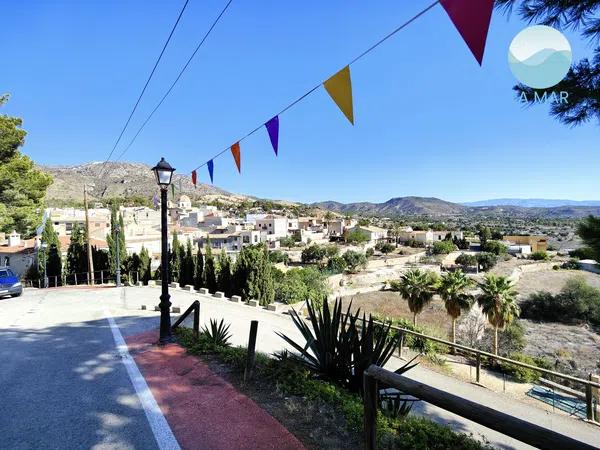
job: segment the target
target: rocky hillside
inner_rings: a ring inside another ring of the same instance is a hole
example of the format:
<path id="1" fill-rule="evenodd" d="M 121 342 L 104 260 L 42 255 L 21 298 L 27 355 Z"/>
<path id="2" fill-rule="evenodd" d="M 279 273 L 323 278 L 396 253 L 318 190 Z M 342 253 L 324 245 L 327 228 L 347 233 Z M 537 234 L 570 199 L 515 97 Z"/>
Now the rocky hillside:
<path id="1" fill-rule="evenodd" d="M 83 193 L 84 183 L 92 187 L 90 201 L 99 200 L 114 197 L 123 197 L 140 196 L 150 199 L 157 191 L 157 185 L 150 166 L 140 163 L 118 162 L 108 162 L 101 176 L 102 163 L 90 163 L 73 166 L 42 166 L 41 169 L 51 174 L 55 180 L 48 191 L 47 198 L 49 202 L 83 202 Z M 243 196 L 236 196 L 213 186 L 201 183 L 194 187 L 189 176 L 174 174 L 174 183 L 177 193 L 184 193 L 194 199 L 206 198 L 208 196 L 213 198 L 226 197 L 238 197 L 243 198 Z"/>
<path id="2" fill-rule="evenodd" d="M 452 203 L 435 198 L 413 197 L 400 197 L 398 198 L 393 198 L 383 203 L 373 203 L 365 202 L 345 204 L 331 201 L 316 203 L 311 206 L 313 206 L 345 214 L 346 213 L 385 216 L 414 215 L 441 216 L 460 215 L 469 212 L 470 208 L 458 204 Z"/>

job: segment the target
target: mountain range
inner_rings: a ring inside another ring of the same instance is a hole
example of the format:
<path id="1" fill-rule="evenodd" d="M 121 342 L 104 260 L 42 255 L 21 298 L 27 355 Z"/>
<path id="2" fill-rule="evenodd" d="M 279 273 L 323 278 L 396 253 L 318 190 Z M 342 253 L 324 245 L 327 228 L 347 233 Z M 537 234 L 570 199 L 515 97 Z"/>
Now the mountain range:
<path id="1" fill-rule="evenodd" d="M 314 203 L 308 206 L 343 214 L 358 214 L 368 216 L 419 216 L 442 217 L 469 215 L 556 218 L 578 218 L 591 214 L 600 216 L 600 201 L 579 202 L 567 200 L 515 199 L 497 199 L 462 204 L 445 201 L 437 198 L 409 196 L 393 198 L 383 203 L 362 202 L 352 203 L 344 203 L 329 201 Z M 54 180 L 47 193 L 47 204 L 56 206 L 82 203 L 84 185 L 90 187 L 90 202 L 103 201 L 113 197 L 140 197 L 151 199 L 157 191 L 156 182 L 149 166 L 141 163 L 121 162 L 110 162 L 102 169 L 102 163 L 91 163 L 69 166 L 40 166 L 41 169 L 51 174 Z M 244 200 L 257 198 L 241 194 L 233 194 L 211 185 L 199 183 L 194 187 L 189 176 L 174 174 L 173 181 L 176 196 L 186 194 L 193 200 L 201 200 L 206 201 L 217 200 L 230 203 L 238 203 Z M 273 200 L 282 205 L 298 204 L 292 201 Z"/>

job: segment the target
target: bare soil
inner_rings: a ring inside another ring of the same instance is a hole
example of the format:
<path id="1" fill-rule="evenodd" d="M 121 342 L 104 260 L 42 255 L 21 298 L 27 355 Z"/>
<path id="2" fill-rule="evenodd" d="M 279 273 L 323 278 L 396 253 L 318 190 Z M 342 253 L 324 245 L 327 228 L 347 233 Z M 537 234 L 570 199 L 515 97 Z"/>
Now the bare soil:
<path id="1" fill-rule="evenodd" d="M 375 291 L 377 292 L 363 293 L 352 296 L 344 297 L 343 304 L 345 309 L 352 301 L 352 312 L 359 309 L 367 314 L 377 315 L 394 319 L 405 319 L 412 322 L 413 315 L 409 308 L 406 300 L 401 297 L 398 293 L 390 291 Z M 448 337 L 449 335 L 451 324 L 449 317 L 441 300 L 435 299 L 418 315 L 417 321 L 419 325 L 423 325 L 439 337 Z"/>
<path id="2" fill-rule="evenodd" d="M 516 286 L 516 290 L 518 291 L 521 298 L 526 298 L 531 294 L 537 292 L 544 291 L 556 294 L 560 292 L 567 281 L 573 278 L 583 278 L 587 284 L 600 289 L 600 275 L 585 271 L 571 270 L 559 270 L 557 271 L 546 271 L 527 273 L 522 274 L 520 279 Z"/>
<path id="3" fill-rule="evenodd" d="M 235 386 L 237 390 L 249 397 L 276 419 L 300 440 L 309 449 L 321 450 L 332 449 L 341 450 L 362 448 L 362 437 L 358 434 L 347 430 L 345 418 L 329 404 L 314 402 L 300 396 L 285 396 L 270 382 L 255 378 L 251 382 L 243 383 L 243 374 L 213 357 L 203 354 L 202 359 L 214 372 Z"/>

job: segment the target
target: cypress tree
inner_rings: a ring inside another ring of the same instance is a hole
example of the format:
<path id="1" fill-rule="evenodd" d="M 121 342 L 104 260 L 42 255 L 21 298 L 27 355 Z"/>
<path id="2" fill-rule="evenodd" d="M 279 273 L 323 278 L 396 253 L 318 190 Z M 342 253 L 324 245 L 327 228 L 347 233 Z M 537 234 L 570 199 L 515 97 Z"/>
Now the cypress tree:
<path id="1" fill-rule="evenodd" d="M 242 249 L 237 258 L 233 276 L 233 292 L 246 300 L 254 299 L 259 301 L 261 305 L 266 305 L 273 302 L 275 297 L 275 290 L 273 274 L 271 269 L 272 265 L 268 257 L 268 250 L 266 246 L 261 244 L 249 246 Z"/>
<path id="2" fill-rule="evenodd" d="M 85 235 L 84 230 L 80 227 L 78 223 L 75 223 L 71 233 L 70 243 L 67 252 L 67 266 L 66 271 L 68 275 L 77 274 L 82 274 L 87 272 L 87 251 L 85 243 Z"/>
<path id="3" fill-rule="evenodd" d="M 60 249 L 60 241 L 58 236 L 49 217 L 45 220 L 45 223 L 41 238 L 42 239 L 41 243 L 47 246 L 45 249 L 40 249 L 38 253 L 38 262 L 39 272 L 42 278 L 44 277 L 44 266 L 47 266 L 47 277 L 58 277 L 59 280 L 62 276 L 62 261 Z"/>
<path id="4" fill-rule="evenodd" d="M 115 233 L 114 231 L 118 225 L 120 227 L 120 231 L 118 235 L 119 243 L 119 258 L 121 271 L 124 272 L 126 268 L 127 256 L 124 223 L 122 215 L 118 211 L 117 207 L 113 205 L 111 208 L 111 233 L 107 234 L 107 238 L 106 238 L 109 249 L 109 266 L 111 274 L 116 275 L 116 249 L 117 245 L 115 239 Z"/>
<path id="5" fill-rule="evenodd" d="M 231 259 L 226 253 L 224 249 L 222 249 L 218 262 L 219 269 L 218 278 L 218 287 L 219 291 L 224 292 L 227 297 L 230 297 L 233 290 L 233 279 L 231 269 Z"/>
<path id="6" fill-rule="evenodd" d="M 180 246 L 177 234 L 173 231 L 173 236 L 172 243 L 170 251 L 169 260 L 169 282 L 179 282 L 180 278 L 181 271 L 180 256 Z"/>
<path id="7" fill-rule="evenodd" d="M 195 289 L 199 289 L 203 286 L 204 264 L 204 257 L 202 253 L 201 247 L 199 244 L 197 252 L 195 259 L 194 278 L 194 285 Z"/>
<path id="8" fill-rule="evenodd" d="M 203 284 L 206 289 L 213 293 L 217 291 L 217 270 L 214 258 L 212 254 L 212 251 L 209 243 L 206 248 L 206 253 L 204 265 L 203 278 Z"/>
<path id="9" fill-rule="evenodd" d="M 151 274 L 151 260 L 148 251 L 143 245 L 140 254 L 139 280 L 145 284 L 149 281 Z"/>

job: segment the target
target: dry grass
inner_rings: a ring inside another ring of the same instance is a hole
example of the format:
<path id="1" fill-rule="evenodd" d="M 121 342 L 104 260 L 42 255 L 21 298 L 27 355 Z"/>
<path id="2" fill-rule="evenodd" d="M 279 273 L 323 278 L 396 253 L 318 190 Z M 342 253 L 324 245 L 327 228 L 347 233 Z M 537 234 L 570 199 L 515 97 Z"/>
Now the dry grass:
<path id="1" fill-rule="evenodd" d="M 388 291 L 377 291 L 343 298 L 345 308 L 352 299 L 352 312 L 360 308 L 361 312 L 397 319 L 404 319 L 412 321 L 413 315 L 408 306 L 407 301 L 400 297 L 399 293 Z M 448 338 L 451 324 L 449 317 L 441 300 L 434 299 L 423 311 L 418 317 L 418 324 L 424 326 L 436 335 Z"/>

